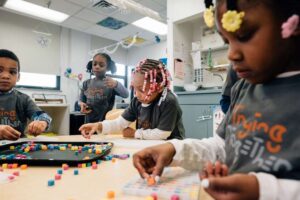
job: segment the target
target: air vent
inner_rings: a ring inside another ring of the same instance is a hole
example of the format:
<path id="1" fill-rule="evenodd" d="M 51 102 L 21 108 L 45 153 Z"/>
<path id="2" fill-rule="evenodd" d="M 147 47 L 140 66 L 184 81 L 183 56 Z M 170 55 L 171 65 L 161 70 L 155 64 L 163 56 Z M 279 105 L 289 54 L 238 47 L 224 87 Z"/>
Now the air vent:
<path id="1" fill-rule="evenodd" d="M 94 7 L 109 8 L 116 9 L 117 7 L 110 3 L 104 0 L 100 0 L 100 1 L 94 4 L 93 7 Z"/>

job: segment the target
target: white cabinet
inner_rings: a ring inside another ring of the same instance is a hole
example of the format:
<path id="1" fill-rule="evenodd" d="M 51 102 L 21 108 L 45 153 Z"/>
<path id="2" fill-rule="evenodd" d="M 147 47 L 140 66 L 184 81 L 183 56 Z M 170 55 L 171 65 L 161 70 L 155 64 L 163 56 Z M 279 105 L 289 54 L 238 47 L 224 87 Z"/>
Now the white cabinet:
<path id="1" fill-rule="evenodd" d="M 52 120 L 51 126 L 49 132 L 52 132 L 61 135 L 69 135 L 69 105 L 67 104 L 37 104 L 42 110 L 46 112 L 51 116 Z"/>
<path id="2" fill-rule="evenodd" d="M 223 41 L 216 31 L 212 29 L 208 29 L 204 23 L 203 16 L 204 6 L 203 1 L 193 0 L 186 1 L 180 0 L 176 0 L 176 4 L 173 0 L 168 0 L 168 39 L 167 43 L 168 49 L 168 67 L 173 75 L 173 82 L 175 90 L 181 87 L 185 84 L 199 81 L 203 87 L 217 87 L 223 85 L 226 75 L 226 71 L 219 71 L 220 68 L 209 71 L 207 66 L 208 60 L 208 55 L 211 54 L 211 60 L 212 66 L 218 66 L 228 64 L 227 55 L 227 49 Z M 179 59 L 183 61 L 184 71 L 184 78 L 178 78 L 176 75 L 176 69 L 174 69 L 174 59 Z M 193 48 L 193 43 L 199 44 L 199 52 Z M 198 66 L 200 62 L 202 66 Z M 193 56 L 195 56 L 193 60 Z"/>

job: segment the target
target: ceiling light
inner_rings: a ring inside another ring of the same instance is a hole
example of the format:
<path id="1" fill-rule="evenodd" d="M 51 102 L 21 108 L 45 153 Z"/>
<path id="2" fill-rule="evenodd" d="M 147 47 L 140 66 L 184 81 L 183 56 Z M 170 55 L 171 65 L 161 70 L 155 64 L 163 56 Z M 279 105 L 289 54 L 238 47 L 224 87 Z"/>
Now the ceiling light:
<path id="1" fill-rule="evenodd" d="M 59 23 L 63 22 L 65 20 L 69 17 L 69 15 L 44 7 L 28 2 L 21 0 L 9 0 L 5 3 L 4 7 L 9 9 L 17 11 L 30 15 L 41 18 L 45 19 Z"/>
<path id="2" fill-rule="evenodd" d="M 148 17 L 144 17 L 144 18 L 138 20 L 132 23 L 134 25 L 147 30 L 155 33 L 161 35 L 166 35 L 167 33 L 167 25 L 163 23 Z"/>

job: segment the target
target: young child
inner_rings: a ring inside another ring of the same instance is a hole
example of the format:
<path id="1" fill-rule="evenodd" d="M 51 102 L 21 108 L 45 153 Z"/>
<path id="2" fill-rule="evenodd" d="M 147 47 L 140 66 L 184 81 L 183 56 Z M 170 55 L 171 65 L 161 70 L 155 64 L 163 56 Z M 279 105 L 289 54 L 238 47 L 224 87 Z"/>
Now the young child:
<path id="1" fill-rule="evenodd" d="M 264 199 L 268 200 L 277 199 L 300 199 L 300 156 L 299 151 L 300 145 L 299 128 L 300 110 L 299 92 L 300 84 L 300 26 L 299 22 L 300 8 L 300 0 L 217 0 L 215 9 L 217 29 L 225 42 L 229 44 L 228 58 L 232 62 L 234 71 L 243 79 L 233 86 L 231 104 L 225 118 L 219 128 L 217 136 L 201 140 L 189 139 L 183 141 L 173 140 L 165 144 L 145 149 L 135 154 L 133 158 L 134 164 L 142 177 L 161 175 L 163 168 L 172 162 L 188 169 L 201 170 L 207 161 L 213 162 L 221 161 L 205 170 L 208 174 L 207 191 L 216 199 Z M 206 1 L 208 7 L 213 4 Z M 220 165 L 223 161 L 227 165 Z M 228 170 L 230 175 L 226 176 Z"/>
<path id="2" fill-rule="evenodd" d="M 15 140 L 19 138 L 24 136 L 24 131 L 27 123 L 27 119 L 33 120 L 28 126 L 28 132 L 36 136 L 45 131 L 47 127 L 49 127 L 51 122 L 51 118 L 44 112 L 39 108 L 38 108 L 28 95 L 22 93 L 14 89 L 14 85 L 15 86 L 20 77 L 20 63 L 18 58 L 13 52 L 4 49 L 0 49 L 0 139 Z"/>
<path id="3" fill-rule="evenodd" d="M 84 125 L 79 129 L 84 137 L 88 138 L 95 132 L 110 133 L 119 130 L 123 130 L 123 136 L 131 138 L 160 140 L 158 139 L 170 139 L 174 138 L 181 139 L 184 137 L 184 130 L 182 122 L 182 112 L 179 106 L 176 96 L 168 89 L 170 82 L 169 73 L 163 64 L 159 61 L 147 59 L 148 60 L 141 61 L 132 75 L 132 85 L 135 95 L 129 106 L 120 117 L 114 120 L 108 120 L 98 123 Z M 130 123 L 136 121 L 136 126 L 137 130 L 128 127 Z"/>
<path id="4" fill-rule="evenodd" d="M 112 109 L 114 105 L 115 97 L 117 95 L 127 99 L 128 95 L 128 90 L 119 82 L 106 75 L 107 70 L 113 73 L 117 72 L 116 70 L 115 62 L 111 59 L 109 55 L 102 53 L 97 53 L 93 58 L 92 67 L 92 71 L 95 76 L 95 78 L 84 81 L 83 86 L 80 97 L 80 102 L 81 112 L 87 114 L 87 122 L 98 122 L 104 120 L 106 113 Z"/>

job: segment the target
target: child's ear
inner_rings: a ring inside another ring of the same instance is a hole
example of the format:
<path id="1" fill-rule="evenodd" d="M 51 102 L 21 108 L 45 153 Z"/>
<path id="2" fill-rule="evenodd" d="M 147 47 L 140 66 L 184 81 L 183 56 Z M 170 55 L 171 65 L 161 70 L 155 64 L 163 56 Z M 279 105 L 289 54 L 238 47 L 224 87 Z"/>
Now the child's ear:
<path id="1" fill-rule="evenodd" d="M 18 75 L 17 82 L 20 80 L 20 72 L 18 72 L 18 73 L 17 77 Z"/>

